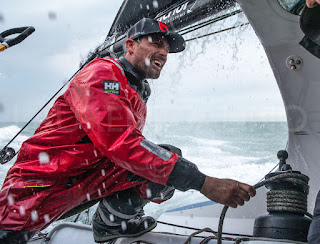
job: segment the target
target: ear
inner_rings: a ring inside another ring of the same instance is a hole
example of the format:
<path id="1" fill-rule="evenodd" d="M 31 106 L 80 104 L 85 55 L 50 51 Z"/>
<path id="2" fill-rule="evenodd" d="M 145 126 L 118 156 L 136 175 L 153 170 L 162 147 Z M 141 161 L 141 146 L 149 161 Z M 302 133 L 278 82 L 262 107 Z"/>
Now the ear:
<path id="1" fill-rule="evenodd" d="M 135 41 L 131 39 L 127 39 L 125 43 L 126 45 L 127 54 L 132 55 L 134 51 Z"/>

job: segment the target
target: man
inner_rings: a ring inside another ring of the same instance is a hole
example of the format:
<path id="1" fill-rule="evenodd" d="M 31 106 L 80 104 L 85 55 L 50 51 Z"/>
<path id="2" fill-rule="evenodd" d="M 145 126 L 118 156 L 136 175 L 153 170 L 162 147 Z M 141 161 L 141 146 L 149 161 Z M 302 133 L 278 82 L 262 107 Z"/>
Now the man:
<path id="1" fill-rule="evenodd" d="M 320 190 L 317 196 L 314 211 L 313 215 L 313 219 L 309 229 L 308 238 L 308 243 L 311 244 L 316 244 L 320 243 Z M 316 7 L 320 4 L 320 0 L 306 0 L 306 3 L 307 7 L 312 8 Z"/>
<path id="2" fill-rule="evenodd" d="M 308 238 L 308 243 L 312 244 L 316 244 L 320 243 L 320 190 L 317 196 L 314 211 L 313 215 L 313 219 L 309 229 Z M 320 4 L 320 0 L 306 0 L 306 3 L 309 8 L 313 8 L 317 6 Z"/>
<path id="3" fill-rule="evenodd" d="M 143 206 L 149 201 L 161 202 L 172 197 L 174 189 L 185 191 L 191 189 L 198 190 L 211 200 L 236 208 L 256 194 L 252 186 L 229 179 L 220 179 L 204 175 L 197 169 L 196 165 L 183 158 L 179 149 L 169 145 L 156 145 L 144 138 L 142 132 L 146 115 L 146 103 L 151 91 L 146 78 L 158 79 L 167 59 L 167 54 L 183 51 L 185 43 L 181 35 L 168 31 L 168 27 L 164 24 L 151 19 L 143 19 L 130 28 L 126 42 L 127 51 L 124 58 L 117 61 L 109 57 L 95 59 L 87 65 L 73 78 L 67 91 L 57 99 L 46 118 L 32 137 L 23 144 L 15 164 L 9 171 L 0 194 L 0 243 L 25 243 L 34 233 L 43 229 L 67 212 L 78 206 L 96 199 L 101 200 L 93 219 L 94 238 L 96 242 L 106 242 L 121 236 L 131 237 L 140 235 L 156 227 L 156 221 L 150 217 L 143 217 Z"/>

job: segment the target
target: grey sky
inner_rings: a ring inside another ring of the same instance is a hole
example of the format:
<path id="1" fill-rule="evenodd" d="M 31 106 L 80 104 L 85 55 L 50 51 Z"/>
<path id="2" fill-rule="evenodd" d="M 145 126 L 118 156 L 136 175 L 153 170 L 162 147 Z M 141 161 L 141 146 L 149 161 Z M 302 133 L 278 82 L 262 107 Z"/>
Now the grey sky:
<path id="1" fill-rule="evenodd" d="M 285 114 L 280 94 L 262 47 L 250 26 L 246 26 L 232 31 L 188 43 L 186 51 L 180 54 L 169 54 L 168 62 L 160 78 L 151 82 L 153 94 L 148 103 L 148 121 L 181 121 L 224 120 L 256 121 L 285 120 Z M 78 69 L 81 58 L 85 57 L 90 50 L 103 41 L 109 30 L 122 1 L 100 0 L 70 0 L 66 1 L 60 0 L 51 1 L 47 0 L 11 0 L 2 5 L 0 11 L 0 32 L 10 28 L 31 25 L 36 28 L 36 32 L 20 44 L 0 53 L 0 121 L 28 121 L 42 106 L 72 75 Z M 236 24 L 247 22 L 246 18 L 242 15 L 201 31 L 206 33 Z M 47 110 L 35 120 L 40 121 L 46 116 Z"/>

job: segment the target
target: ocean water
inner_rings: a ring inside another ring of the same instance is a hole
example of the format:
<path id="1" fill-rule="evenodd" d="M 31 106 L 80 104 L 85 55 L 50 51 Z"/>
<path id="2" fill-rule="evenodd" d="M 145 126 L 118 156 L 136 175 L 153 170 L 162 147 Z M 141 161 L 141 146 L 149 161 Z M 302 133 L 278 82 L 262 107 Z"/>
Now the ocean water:
<path id="1" fill-rule="evenodd" d="M 286 148 L 288 131 L 286 122 L 156 122 L 150 122 L 145 125 L 144 135 L 147 139 L 155 143 L 162 143 L 171 144 L 181 149 L 184 157 L 193 162 L 198 166 L 200 170 L 208 175 L 223 178 L 230 178 L 251 184 L 255 184 L 265 176 L 277 164 L 278 160 L 276 156 L 277 152 Z M 165 211 L 190 204 L 208 200 L 198 192 L 194 191 L 181 192 L 177 191 L 173 198 L 161 204 L 150 203 L 145 208 L 146 213 L 157 218 Z M 0 145 L 1 149 L 9 142 L 24 125 L 24 123 L 0 123 Z M 26 139 L 34 133 L 40 123 L 32 123 L 10 144 L 16 151 Z M 8 170 L 15 161 L 13 160 L 5 165 L 1 165 L 0 176 L 0 184 L 1 186 Z M 78 219 L 83 222 L 87 222 L 86 215 Z M 94 211 L 90 211 L 88 215 L 90 219 Z"/>

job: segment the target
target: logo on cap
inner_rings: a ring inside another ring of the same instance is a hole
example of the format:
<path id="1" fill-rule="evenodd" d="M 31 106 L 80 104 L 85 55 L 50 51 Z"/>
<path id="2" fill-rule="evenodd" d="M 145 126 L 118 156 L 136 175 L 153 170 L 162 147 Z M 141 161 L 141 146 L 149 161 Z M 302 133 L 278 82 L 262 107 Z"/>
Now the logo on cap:
<path id="1" fill-rule="evenodd" d="M 158 22 L 159 24 L 160 30 L 164 32 L 167 31 L 169 31 L 168 27 L 163 23 L 162 22 Z"/>

